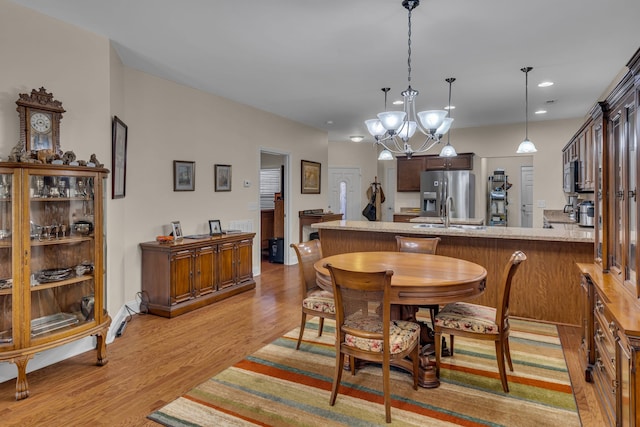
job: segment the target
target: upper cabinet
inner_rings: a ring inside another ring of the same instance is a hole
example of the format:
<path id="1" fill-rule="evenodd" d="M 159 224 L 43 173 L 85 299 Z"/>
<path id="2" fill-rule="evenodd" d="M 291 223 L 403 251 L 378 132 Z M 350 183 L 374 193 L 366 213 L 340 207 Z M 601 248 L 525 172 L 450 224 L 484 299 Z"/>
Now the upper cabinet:
<path id="1" fill-rule="evenodd" d="M 397 192 L 420 192 L 420 172 L 430 170 L 473 170 L 473 153 L 460 153 L 456 157 L 446 158 L 438 155 L 416 156 L 409 159 L 405 157 L 397 157 Z"/>
<path id="2" fill-rule="evenodd" d="M 565 174 L 564 181 L 564 188 L 566 192 L 594 192 L 596 187 L 595 178 L 595 144 L 593 131 L 597 123 L 589 120 L 574 136 L 564 148 L 562 155 Z M 575 184 L 566 182 L 568 179 L 575 180 Z"/>

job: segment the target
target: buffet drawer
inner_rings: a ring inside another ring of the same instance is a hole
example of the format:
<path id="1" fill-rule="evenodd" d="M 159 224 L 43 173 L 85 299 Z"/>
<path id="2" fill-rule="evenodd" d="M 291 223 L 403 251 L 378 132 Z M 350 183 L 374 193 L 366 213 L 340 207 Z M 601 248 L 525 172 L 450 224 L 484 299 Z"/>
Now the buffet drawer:
<path id="1" fill-rule="evenodd" d="M 596 391 L 600 398 L 601 408 L 606 415 L 609 421 L 609 424 L 613 426 L 616 425 L 616 402 L 617 392 L 615 379 L 615 373 L 610 372 L 602 361 L 601 357 L 599 354 L 599 348 L 596 344 L 595 354 L 596 352 L 596 360 L 593 371 L 593 381 Z"/>

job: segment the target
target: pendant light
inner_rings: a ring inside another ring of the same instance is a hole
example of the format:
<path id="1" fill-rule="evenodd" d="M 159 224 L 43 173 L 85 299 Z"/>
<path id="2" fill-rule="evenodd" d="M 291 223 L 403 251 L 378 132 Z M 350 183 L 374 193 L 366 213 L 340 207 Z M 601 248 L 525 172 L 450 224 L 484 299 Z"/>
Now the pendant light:
<path id="1" fill-rule="evenodd" d="M 519 145 L 516 153 L 521 154 L 526 154 L 538 152 L 533 142 L 530 141 L 528 137 L 528 73 L 534 68 L 530 67 L 525 67 L 520 70 L 525 73 L 525 138 Z"/>
<path id="2" fill-rule="evenodd" d="M 439 156 L 442 157 L 456 157 L 457 153 L 454 147 L 450 143 L 450 138 L 451 130 L 447 134 L 447 143 L 442 149 Z M 451 118 L 451 92 L 452 84 L 456 79 L 452 77 L 445 80 L 449 85 L 448 113 L 448 117 Z"/>

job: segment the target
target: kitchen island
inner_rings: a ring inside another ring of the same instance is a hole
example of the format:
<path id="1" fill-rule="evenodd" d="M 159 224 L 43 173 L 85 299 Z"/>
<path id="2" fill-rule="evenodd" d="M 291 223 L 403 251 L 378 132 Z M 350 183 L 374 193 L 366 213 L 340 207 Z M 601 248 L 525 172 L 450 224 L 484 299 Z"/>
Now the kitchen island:
<path id="1" fill-rule="evenodd" d="M 358 221 L 331 221 L 311 225 L 319 230 L 324 256 L 361 251 L 383 251 L 396 250 L 396 235 L 424 237 L 440 237 L 441 241 L 438 247 L 438 254 L 467 260 L 484 266 L 488 271 L 486 292 L 473 302 L 496 307 L 498 298 L 497 285 L 500 280 L 504 266 L 514 251 L 521 250 L 527 255 L 527 260 L 521 267 L 513 282 L 510 311 L 513 316 L 565 324 L 580 325 L 582 320 L 580 284 L 576 263 L 594 261 L 594 235 L 592 229 L 556 229 L 501 227 L 489 227 L 473 225 L 456 225 L 446 228 L 438 224 L 426 224 Z"/>

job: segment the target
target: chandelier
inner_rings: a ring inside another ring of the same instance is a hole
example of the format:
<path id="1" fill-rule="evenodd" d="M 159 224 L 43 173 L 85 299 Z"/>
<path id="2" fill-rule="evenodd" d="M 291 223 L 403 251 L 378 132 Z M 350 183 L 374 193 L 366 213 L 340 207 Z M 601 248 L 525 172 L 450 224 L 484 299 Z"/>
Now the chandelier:
<path id="1" fill-rule="evenodd" d="M 403 0 L 402 4 L 408 11 L 408 88 L 401 93 L 404 107 L 402 111 L 387 111 L 377 114 L 378 119 L 365 120 L 368 131 L 383 148 L 379 160 L 393 159 L 392 154 L 403 154 L 410 159 L 414 153 L 424 153 L 440 142 L 441 137 L 447 133 L 453 121 L 446 110 L 429 110 L 416 113 L 415 100 L 419 92 L 411 87 L 411 12 L 420 4 L 419 0 Z M 419 148 L 415 149 L 408 142 L 418 129 L 425 137 Z M 385 95 L 385 111 L 386 109 L 386 99 L 388 88 L 383 88 Z"/>

